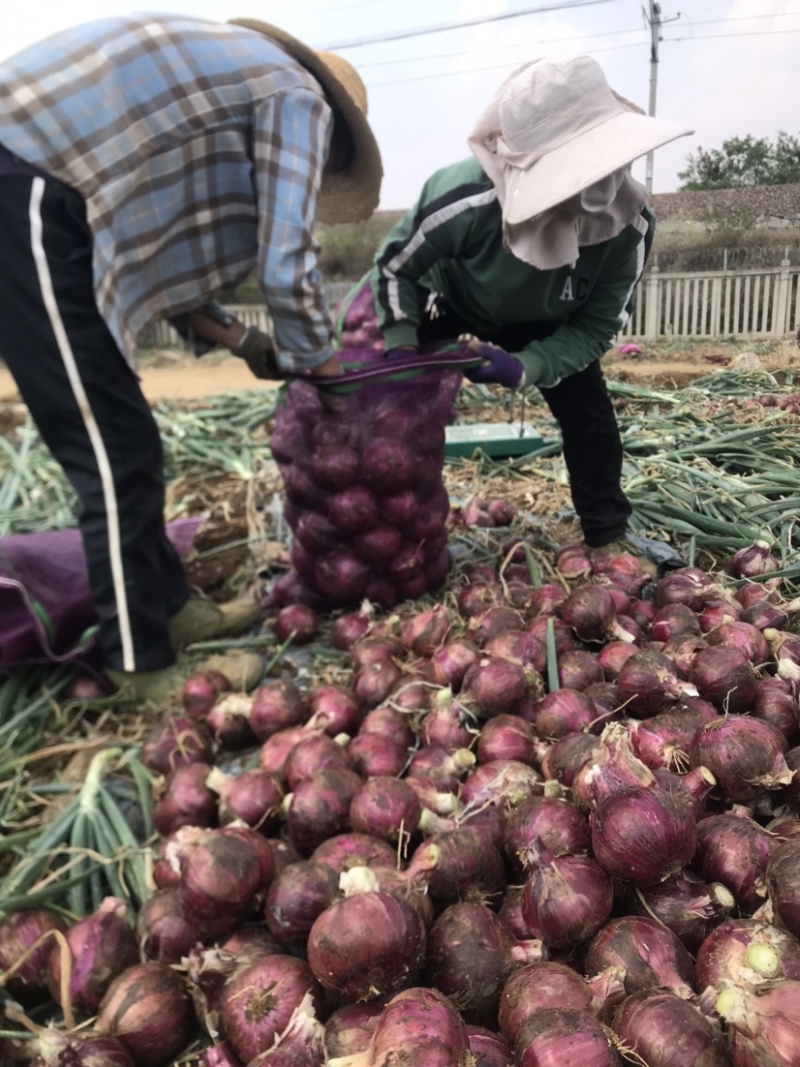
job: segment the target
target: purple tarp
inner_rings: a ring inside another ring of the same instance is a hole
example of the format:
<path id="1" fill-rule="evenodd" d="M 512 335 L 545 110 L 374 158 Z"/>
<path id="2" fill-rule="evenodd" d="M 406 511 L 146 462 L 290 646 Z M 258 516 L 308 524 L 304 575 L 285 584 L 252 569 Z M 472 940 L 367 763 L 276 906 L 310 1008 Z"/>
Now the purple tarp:
<path id="1" fill-rule="evenodd" d="M 96 641 L 95 627 L 97 620 L 91 599 L 85 555 L 79 530 L 70 530 L 0 536 L 0 670 L 32 663 L 80 661 L 89 658 Z M 168 536 L 182 559 L 191 551 L 202 518 L 179 519 L 166 525 Z"/>

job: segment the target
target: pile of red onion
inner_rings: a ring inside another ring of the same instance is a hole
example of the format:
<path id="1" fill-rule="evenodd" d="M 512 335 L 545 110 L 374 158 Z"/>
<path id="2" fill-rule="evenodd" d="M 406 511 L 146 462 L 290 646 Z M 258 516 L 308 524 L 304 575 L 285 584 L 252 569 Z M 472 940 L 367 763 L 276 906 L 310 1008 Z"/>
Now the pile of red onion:
<path id="1" fill-rule="evenodd" d="M 380 616 L 373 610 L 340 615 L 321 632 L 343 658 L 335 678 L 308 687 L 287 676 L 270 678 L 249 695 L 232 693 L 211 674 L 187 682 L 180 707 L 152 728 L 142 752 L 156 779 L 158 840 L 153 850 L 154 895 L 135 917 L 114 899 L 73 925 L 41 908 L 15 913 L 0 926 L 0 970 L 11 971 L 5 989 L 26 1007 L 70 998 L 76 1020 L 98 1016 L 92 1028 L 0 1044 L 11 1064 L 82 1067 L 167 1067 L 199 1040 L 201 1067 L 384 1067 L 392 1063 L 439 1067 L 612 1067 L 627 1062 L 659 1067 L 796 1067 L 800 1035 L 800 714 L 791 668 L 794 634 L 775 625 L 793 618 L 759 545 L 730 565 L 744 585 L 686 566 L 653 583 L 630 555 L 589 557 L 576 546 L 559 552 L 548 584 L 535 587 L 509 542 L 496 568 L 477 564 L 452 600 Z"/>

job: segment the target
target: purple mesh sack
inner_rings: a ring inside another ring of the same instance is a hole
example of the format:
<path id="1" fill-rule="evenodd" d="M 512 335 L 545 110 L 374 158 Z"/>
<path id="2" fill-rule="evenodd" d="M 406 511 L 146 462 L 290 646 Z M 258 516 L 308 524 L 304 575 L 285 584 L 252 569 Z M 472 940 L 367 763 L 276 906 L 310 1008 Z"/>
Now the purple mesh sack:
<path id="1" fill-rule="evenodd" d="M 384 351 L 384 343 L 378 327 L 369 271 L 353 287 L 341 302 L 337 310 L 336 333 L 337 339 L 342 348 L 347 350 L 373 349 L 380 352 Z"/>
<path id="2" fill-rule="evenodd" d="M 278 406 L 271 448 L 285 484 L 285 517 L 293 535 L 291 551 L 292 570 L 273 583 L 265 600 L 268 608 L 302 601 L 320 610 L 353 605 L 365 598 L 385 608 L 440 587 L 450 567 L 446 525 L 450 502 L 442 479 L 446 425 L 454 420 L 453 404 L 462 380 L 462 371 L 451 366 L 419 373 L 387 361 L 376 348 L 342 351 L 342 365 L 358 378 L 357 370 L 383 367 L 383 380 L 352 386 L 349 391 L 332 392 L 298 380 L 287 387 Z M 427 355 L 435 363 L 435 351 Z"/>

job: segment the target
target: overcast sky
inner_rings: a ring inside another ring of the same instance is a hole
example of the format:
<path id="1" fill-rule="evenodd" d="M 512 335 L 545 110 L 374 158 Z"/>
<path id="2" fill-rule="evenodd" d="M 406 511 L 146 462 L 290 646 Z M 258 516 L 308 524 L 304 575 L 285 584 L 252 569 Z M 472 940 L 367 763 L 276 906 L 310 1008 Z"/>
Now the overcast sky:
<path id="1" fill-rule="evenodd" d="M 468 154 L 466 135 L 497 87 L 517 65 L 540 56 L 563 57 L 586 53 L 599 60 L 613 88 L 647 109 L 650 77 L 650 35 L 639 0 L 290 0 L 261 0 L 232 9 L 230 0 L 179 0 L 151 5 L 114 0 L 74 0 L 62 5 L 9 1 L 4 4 L 0 59 L 63 27 L 109 15 L 143 10 L 192 14 L 222 21 L 235 16 L 259 17 L 280 26 L 315 48 L 336 48 L 358 68 L 369 90 L 370 119 L 383 152 L 385 176 L 380 207 L 393 210 L 411 205 L 428 173 Z M 659 49 L 657 115 L 693 125 L 697 132 L 655 152 L 654 192 L 675 192 L 689 152 L 717 147 L 728 137 L 749 134 L 774 139 L 780 130 L 800 134 L 797 101 L 798 50 L 800 46 L 800 0 L 661 0 L 664 38 Z M 495 21 L 356 46 L 356 40 L 490 18 Z M 634 172 L 644 180 L 644 163 L 638 163 Z"/>

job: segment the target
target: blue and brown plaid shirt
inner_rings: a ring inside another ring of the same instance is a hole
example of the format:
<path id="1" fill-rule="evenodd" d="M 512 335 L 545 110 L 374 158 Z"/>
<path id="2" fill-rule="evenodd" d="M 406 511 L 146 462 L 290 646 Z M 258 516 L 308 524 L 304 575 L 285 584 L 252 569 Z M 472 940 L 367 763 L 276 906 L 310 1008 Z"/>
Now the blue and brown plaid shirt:
<path id="1" fill-rule="evenodd" d="M 88 221 L 94 236 L 94 284 L 98 307 L 129 362 L 135 364 L 136 338 L 151 321 L 196 308 L 256 269 L 271 316 L 280 364 L 285 371 L 306 371 L 330 358 L 331 324 L 317 266 L 318 247 L 313 236 L 321 177 L 332 130 L 332 113 L 316 80 L 268 38 L 250 30 L 188 17 L 143 14 L 95 21 L 54 35 L 0 63 L 0 142 L 13 153 L 78 191 L 86 201 Z"/>

